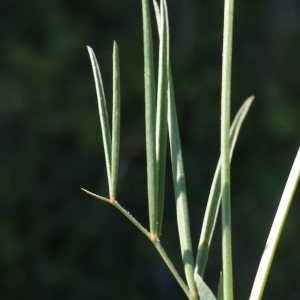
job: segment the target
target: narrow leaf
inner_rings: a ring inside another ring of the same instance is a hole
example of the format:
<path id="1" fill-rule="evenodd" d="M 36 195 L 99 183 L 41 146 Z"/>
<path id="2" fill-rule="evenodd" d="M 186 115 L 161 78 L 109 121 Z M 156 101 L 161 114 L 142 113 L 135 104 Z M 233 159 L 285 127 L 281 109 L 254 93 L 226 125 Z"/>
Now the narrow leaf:
<path id="1" fill-rule="evenodd" d="M 112 186 L 110 198 L 115 200 L 118 175 L 119 157 L 120 133 L 120 81 L 119 58 L 119 53 L 117 44 L 114 41 L 113 54 L 113 101 L 112 124 L 112 152 L 111 181 Z"/>
<path id="2" fill-rule="evenodd" d="M 208 258 L 211 242 L 214 231 L 219 209 L 220 204 L 221 200 L 221 177 L 220 170 L 221 168 L 219 159 L 213 180 L 209 196 L 205 213 L 203 223 L 197 254 L 196 262 L 195 277 L 197 273 L 203 276 Z M 254 99 L 253 95 L 247 99 L 243 104 L 240 109 L 237 113 L 232 124 L 230 131 L 230 158 L 232 158 L 233 153 L 240 130 L 244 120 Z"/>
<path id="3" fill-rule="evenodd" d="M 218 288 L 218 300 L 223 300 L 223 278 L 222 273 L 221 271 L 220 276 Z"/>
<path id="4" fill-rule="evenodd" d="M 195 283 L 193 276 L 194 264 L 190 228 L 188 205 L 185 178 L 184 168 L 181 145 L 176 110 L 174 99 L 173 83 L 170 75 L 169 99 L 168 116 L 169 138 L 173 174 L 174 190 L 176 202 L 177 224 L 179 233 L 181 252 L 184 265 L 184 268 L 188 284 L 190 289 L 194 291 Z"/>
<path id="5" fill-rule="evenodd" d="M 156 158 L 155 135 L 155 81 L 153 57 L 153 48 L 151 24 L 149 5 L 148 0 L 142 0 L 143 24 L 144 61 L 144 68 L 145 90 L 145 108 L 146 130 L 147 175 L 148 197 L 150 231 L 154 240 L 157 236 L 158 205 L 157 202 L 157 181 Z"/>
<path id="6" fill-rule="evenodd" d="M 194 268 L 194 263 L 192 246 L 189 217 L 187 196 L 185 179 L 184 166 L 181 145 L 179 129 L 177 117 L 175 99 L 172 78 L 170 62 L 168 57 L 168 101 L 168 123 L 169 139 L 173 177 L 174 189 L 176 204 L 177 223 L 179 234 L 181 253 L 184 265 L 184 270 L 191 295 L 196 295 L 196 284 L 193 276 Z M 167 53 L 170 53 L 169 48 L 169 30 L 167 12 L 167 7 L 165 11 L 166 15 L 167 35 L 167 42 L 168 48 Z"/>
<path id="7" fill-rule="evenodd" d="M 104 148 L 106 164 L 107 173 L 109 188 L 109 192 L 111 196 L 112 187 L 111 182 L 111 138 L 110 129 L 107 110 L 104 90 L 103 86 L 102 79 L 98 63 L 95 55 L 93 49 L 88 46 L 87 48 L 89 53 L 92 65 L 95 83 L 98 102 L 98 106 L 101 126 L 102 131 L 102 135 Z"/>
<path id="8" fill-rule="evenodd" d="M 196 281 L 198 292 L 199 295 L 201 300 L 217 300 L 214 295 L 210 289 L 205 283 L 202 278 L 199 274 L 197 274 L 196 279 Z"/>
<path id="9" fill-rule="evenodd" d="M 161 9 L 160 32 L 159 61 L 158 87 L 157 100 L 156 128 L 156 149 L 157 171 L 157 178 L 158 182 L 157 186 L 158 204 L 157 235 L 160 236 L 162 228 L 164 201 L 165 178 L 166 160 L 167 134 L 167 102 L 168 104 L 167 95 L 167 71 L 168 67 L 167 56 L 167 37 L 166 28 L 165 13 L 163 1 L 161 1 Z"/>
<path id="10" fill-rule="evenodd" d="M 159 5 L 158 4 L 156 0 L 153 0 L 153 4 L 154 6 L 156 19 L 158 30 L 159 37 L 161 38 L 160 35 L 161 32 L 160 27 L 160 22 L 161 18 Z"/>
<path id="11" fill-rule="evenodd" d="M 262 296 L 266 282 L 273 259 L 278 243 L 289 209 L 297 186 L 300 179 L 300 148 L 299 148 L 295 159 L 292 167 L 283 193 L 281 198 L 280 203 L 273 222 L 266 244 L 254 282 L 250 297 L 250 300 L 260 300 Z"/>

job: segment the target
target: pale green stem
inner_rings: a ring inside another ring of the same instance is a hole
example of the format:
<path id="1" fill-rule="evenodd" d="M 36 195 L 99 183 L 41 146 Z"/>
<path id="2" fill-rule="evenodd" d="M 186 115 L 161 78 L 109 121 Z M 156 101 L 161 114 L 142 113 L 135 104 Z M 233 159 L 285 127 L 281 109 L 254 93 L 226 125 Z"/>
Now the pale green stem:
<path id="1" fill-rule="evenodd" d="M 82 188 L 83 191 L 92 196 L 98 199 L 113 205 L 115 207 L 128 219 L 150 240 L 151 240 L 154 245 L 165 262 L 171 272 L 181 287 L 188 298 L 188 299 L 193 300 L 197 299 L 198 298 L 193 298 L 187 286 L 175 268 L 162 246 L 158 238 L 154 239 L 152 238 L 152 234 L 139 223 L 134 217 L 115 200 L 113 200 L 100 196 Z"/>
<path id="2" fill-rule="evenodd" d="M 222 205 L 222 253 L 224 300 L 233 300 L 232 268 L 232 252 L 231 229 L 231 216 L 230 183 L 230 109 L 231 87 L 231 74 L 232 52 L 233 19 L 234 0 L 225 0 L 224 15 L 223 49 L 222 76 L 221 110 L 221 183 Z"/>
<path id="3" fill-rule="evenodd" d="M 221 168 L 220 159 L 219 159 L 213 180 L 207 204 L 202 227 L 201 232 L 196 260 L 195 277 L 197 273 L 202 277 L 203 277 L 208 258 L 209 253 L 212 239 L 218 215 L 219 208 L 221 201 L 221 174 L 220 170 Z M 245 118 L 254 99 L 254 97 L 252 96 L 245 101 L 237 113 L 232 124 L 230 131 L 230 160 L 232 157 L 233 153 L 238 136 L 242 125 Z"/>
<path id="4" fill-rule="evenodd" d="M 193 300 L 199 299 L 198 298 L 195 294 L 191 295 L 191 294 L 188 287 L 184 282 L 178 273 L 171 261 L 168 257 L 164 250 L 159 241 L 153 241 L 154 245 L 167 265 L 175 278 L 181 287 L 188 298 L 188 299 Z"/>

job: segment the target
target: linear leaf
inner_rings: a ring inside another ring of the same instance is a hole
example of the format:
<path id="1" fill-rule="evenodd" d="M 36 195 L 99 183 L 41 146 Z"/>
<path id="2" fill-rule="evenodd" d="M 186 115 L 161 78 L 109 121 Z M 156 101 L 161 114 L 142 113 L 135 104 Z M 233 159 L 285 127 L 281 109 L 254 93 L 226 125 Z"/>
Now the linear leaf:
<path id="1" fill-rule="evenodd" d="M 201 276 L 198 274 L 197 273 L 196 280 L 196 281 L 198 292 L 199 295 L 201 300 L 217 300 L 216 298 L 210 289 L 203 280 Z"/>
<path id="2" fill-rule="evenodd" d="M 110 198 L 115 200 L 118 175 L 119 157 L 120 133 L 120 81 L 119 58 L 119 54 L 118 47 L 116 42 L 114 42 L 113 53 L 113 101 L 112 124 L 112 153 L 111 158 L 112 156 L 111 175 L 111 186 L 112 184 Z"/>
<path id="3" fill-rule="evenodd" d="M 297 186 L 300 179 L 300 148 L 299 148 L 287 181 L 276 213 L 265 247 L 254 282 L 250 297 L 250 300 L 260 300 L 262 296 L 271 265 L 286 218 Z"/>
<path id="4" fill-rule="evenodd" d="M 167 84 L 168 80 L 167 75 L 168 64 L 167 59 L 167 36 L 166 29 L 165 12 L 163 1 L 161 1 L 161 9 L 160 32 L 159 61 L 158 87 L 157 98 L 156 130 L 156 149 L 157 171 L 157 178 L 158 182 L 157 187 L 158 202 L 158 206 L 157 235 L 160 236 L 162 228 L 164 201 L 165 178 L 166 160 L 167 136 L 167 106 L 168 102 L 167 95 Z"/>
<path id="5" fill-rule="evenodd" d="M 169 89 L 169 101 L 168 116 L 169 138 L 172 165 L 174 188 L 176 203 L 177 223 L 179 234 L 182 258 L 183 260 L 186 277 L 190 290 L 195 290 L 195 282 L 193 276 L 194 264 L 189 219 L 188 205 L 186 188 L 184 168 L 181 145 L 176 110 L 174 99 L 173 83 L 172 82 L 171 74 L 169 73 L 170 86 Z"/>
<path id="6" fill-rule="evenodd" d="M 181 250 L 181 253 L 184 265 L 185 274 L 191 295 L 196 295 L 196 284 L 193 275 L 194 263 L 190 227 L 188 206 L 183 159 L 181 145 L 176 109 L 170 62 L 168 57 L 169 66 L 168 69 L 168 121 L 169 141 L 170 147 L 173 176 L 174 190 L 176 202 L 177 225 L 178 227 Z M 169 54 L 169 35 L 167 9 L 165 10 L 166 16 L 167 32 L 168 52 Z"/>
<path id="7" fill-rule="evenodd" d="M 111 181 L 111 138 L 110 129 L 107 110 L 104 90 L 99 66 L 95 55 L 93 49 L 88 46 L 87 48 L 89 53 L 92 65 L 95 83 L 98 102 L 98 106 L 101 126 L 105 156 L 107 173 L 109 188 L 110 196 L 112 188 Z"/>
<path id="8" fill-rule="evenodd" d="M 158 4 L 156 0 L 153 0 L 153 4 L 154 6 L 156 19 L 158 30 L 159 38 L 160 36 L 161 31 L 160 28 L 160 22 L 161 18 L 159 5 Z"/>
<path id="9" fill-rule="evenodd" d="M 195 277 L 197 273 L 203 277 L 209 253 L 212 238 L 214 231 L 219 209 L 220 204 L 221 200 L 221 176 L 220 171 L 221 167 L 219 159 L 213 180 L 209 196 L 205 213 L 203 223 L 197 254 L 196 262 Z M 239 133 L 244 120 L 255 97 L 251 96 L 244 102 L 240 109 L 237 113 L 231 127 L 230 132 L 230 157 L 231 159 Z"/>
<path id="10" fill-rule="evenodd" d="M 218 300 L 223 300 L 223 278 L 222 273 L 221 271 L 220 276 L 218 288 Z"/>
<path id="11" fill-rule="evenodd" d="M 145 108 L 146 130 L 147 175 L 148 195 L 149 216 L 150 230 L 154 240 L 156 238 L 157 232 L 158 209 L 157 198 L 157 181 L 156 158 L 155 135 L 155 81 L 153 57 L 153 48 L 151 24 L 149 5 L 148 0 L 142 0 L 143 22 L 143 32 L 144 54 L 144 69 L 145 91 Z"/>

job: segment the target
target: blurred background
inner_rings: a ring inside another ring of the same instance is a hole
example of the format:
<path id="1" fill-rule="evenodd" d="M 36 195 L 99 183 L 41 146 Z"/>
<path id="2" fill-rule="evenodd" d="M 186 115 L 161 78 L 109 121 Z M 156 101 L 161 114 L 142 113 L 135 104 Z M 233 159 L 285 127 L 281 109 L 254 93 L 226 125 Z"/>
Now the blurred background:
<path id="1" fill-rule="evenodd" d="M 104 196 L 108 195 L 104 156 L 93 76 L 86 45 L 92 46 L 97 56 L 103 78 L 109 112 L 111 111 L 112 44 L 116 39 L 120 51 L 122 116 L 120 171 L 117 199 L 127 209 L 148 229 L 145 150 L 143 62 L 141 1 L 133 0 L 31 0 L 23 1 L 1 0 L 0 5 L 0 275 L 0 298 L 6 300 L 33 299 L 89 299 L 186 299 L 184 294 L 152 245 L 130 222 L 113 207 L 83 193 L 81 187 Z M 234 283 L 236 299 L 248 299 L 273 218 L 299 145 L 300 111 L 300 2 L 296 0 L 236 1 L 233 55 L 232 102 L 232 118 L 245 99 L 251 95 L 256 97 L 241 131 L 232 162 L 232 207 Z M 185 162 L 192 234 L 195 253 L 197 248 L 207 198 L 219 154 L 220 102 L 223 12 L 223 1 L 173 0 L 169 4 L 171 39 L 171 57 L 177 105 Z M 299 269 L 300 265 L 300 195 L 298 187 L 287 219 L 266 287 L 263 299 L 300 299 Z M 175 209 L 170 167 L 168 162 L 166 189 L 165 220 L 161 241 L 178 270 L 183 274 L 176 223 Z M 221 226 L 218 222 L 205 277 L 206 281 L 216 293 L 221 267 Z M 156 63 L 158 39 L 152 3 L 151 3 Z"/>

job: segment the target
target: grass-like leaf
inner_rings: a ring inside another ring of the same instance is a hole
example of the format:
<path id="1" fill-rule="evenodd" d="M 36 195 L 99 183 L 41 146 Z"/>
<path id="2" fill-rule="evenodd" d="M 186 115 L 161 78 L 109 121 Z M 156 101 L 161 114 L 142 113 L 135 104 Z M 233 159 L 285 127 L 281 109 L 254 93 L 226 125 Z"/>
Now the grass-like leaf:
<path id="1" fill-rule="evenodd" d="M 222 273 L 221 271 L 220 276 L 218 287 L 218 300 L 223 300 L 223 278 Z"/>
<path id="2" fill-rule="evenodd" d="M 198 274 L 197 273 L 196 280 L 196 281 L 198 292 L 199 295 L 201 300 L 217 300 L 216 298 L 210 289 L 203 280 L 201 276 Z"/>
<path id="3" fill-rule="evenodd" d="M 160 21 L 160 34 L 159 59 L 158 89 L 157 98 L 156 130 L 156 149 L 157 171 L 157 178 L 158 182 L 157 186 L 158 206 L 157 235 L 160 236 L 162 227 L 164 200 L 165 179 L 166 159 L 167 135 L 167 105 L 168 101 L 167 96 L 167 86 L 168 82 L 167 73 L 168 66 L 167 57 L 167 44 L 166 21 L 166 16 L 164 6 L 164 1 L 161 1 L 160 14 L 161 18 Z"/>
<path id="4" fill-rule="evenodd" d="M 174 91 L 170 64 L 169 63 L 168 74 L 169 81 L 168 88 L 168 122 L 169 138 L 171 157 L 173 176 L 174 190 L 176 202 L 177 223 L 179 234 L 180 243 L 183 262 L 188 285 L 192 295 L 196 294 L 196 284 L 193 276 L 194 268 L 194 263 L 191 238 L 189 217 L 187 195 L 186 188 L 184 167 L 179 130 L 176 109 Z M 168 20 L 166 17 L 167 23 L 167 35 L 169 40 Z"/>
<path id="5" fill-rule="evenodd" d="M 113 100 L 112 123 L 112 152 L 111 156 L 112 160 L 111 171 L 111 185 L 110 198 L 115 200 L 118 175 L 119 157 L 120 133 L 120 81 L 119 58 L 119 53 L 117 44 L 114 41 L 113 54 Z"/>
<path id="6" fill-rule="evenodd" d="M 262 296 L 271 265 L 284 224 L 297 186 L 300 179 L 300 148 L 299 148 L 295 159 L 288 178 L 282 197 L 272 225 L 260 263 L 251 293 L 250 300 L 260 300 Z"/>
<path id="7" fill-rule="evenodd" d="M 202 227 L 196 260 L 195 277 L 197 273 L 202 277 L 203 277 L 208 258 L 211 243 L 216 223 L 221 200 L 221 163 L 219 159 L 214 176 L 207 204 Z M 244 120 L 247 114 L 254 99 L 254 97 L 252 96 L 245 101 L 237 113 L 232 124 L 230 131 L 230 160 L 232 157 L 233 153 L 240 130 Z"/>
<path id="8" fill-rule="evenodd" d="M 146 130 L 147 175 L 148 197 L 149 215 L 150 231 L 155 241 L 157 235 L 158 210 L 157 195 L 157 182 L 156 157 L 155 134 L 155 112 L 156 108 L 155 99 L 155 81 L 153 57 L 153 50 L 152 33 L 149 6 L 148 0 L 142 0 L 143 24 L 144 61 L 144 69 L 145 91 L 145 108 Z"/>
<path id="9" fill-rule="evenodd" d="M 107 173 L 109 188 L 109 192 L 111 196 L 112 192 L 111 174 L 111 159 L 112 161 L 111 154 L 112 150 L 110 129 L 107 110 L 104 90 L 99 66 L 95 55 L 93 49 L 88 46 L 87 48 L 90 56 L 94 77 L 96 89 L 98 104 L 99 113 L 102 133 L 103 142 L 105 155 Z"/>
<path id="10" fill-rule="evenodd" d="M 181 251 L 184 265 L 185 273 L 192 297 L 196 297 L 196 285 L 193 276 L 193 268 L 194 264 L 190 231 L 188 207 L 186 189 L 183 161 L 180 138 L 175 101 L 171 70 L 169 56 L 168 59 L 168 127 L 170 143 L 170 148 L 172 164 L 173 178 L 176 203 L 177 221 L 180 240 Z M 160 38 L 162 38 L 161 31 L 162 24 L 160 18 L 162 11 L 158 6 L 156 1 L 153 0 L 156 14 L 157 25 Z M 167 42 L 167 53 L 169 53 L 169 28 L 166 2 L 162 1 L 165 5 Z"/>
<path id="11" fill-rule="evenodd" d="M 160 27 L 160 22 L 161 18 L 159 5 L 158 4 L 156 0 L 153 0 L 153 3 L 155 12 L 156 20 L 158 28 L 158 33 L 160 38 L 161 38 L 160 35 L 161 32 Z"/>

